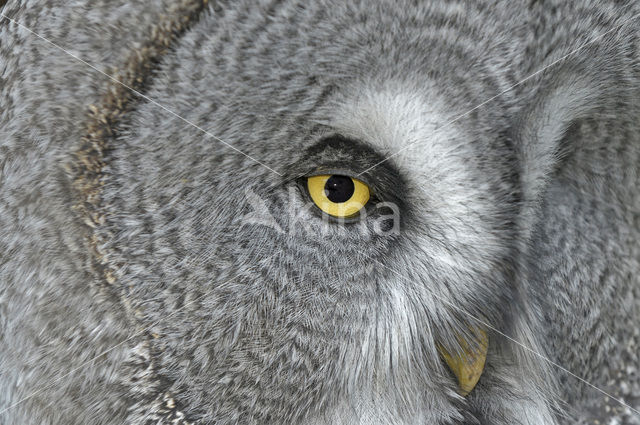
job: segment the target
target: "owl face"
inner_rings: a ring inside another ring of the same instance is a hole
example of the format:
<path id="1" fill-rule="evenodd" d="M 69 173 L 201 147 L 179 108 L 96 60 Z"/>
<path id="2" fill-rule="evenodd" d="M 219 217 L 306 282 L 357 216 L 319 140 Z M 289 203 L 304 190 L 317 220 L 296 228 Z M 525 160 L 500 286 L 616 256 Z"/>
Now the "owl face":
<path id="1" fill-rule="evenodd" d="M 145 104 L 133 113 L 107 171 L 111 177 L 104 194 L 109 211 L 106 227 L 116 242 L 109 248 L 121 279 L 129 288 L 132 306 L 157 335 L 157 370 L 171 385 L 181 404 L 192 406 L 196 417 L 265 422 L 352 423 L 369 418 L 372 423 L 442 423 L 473 415 L 473 402 L 462 398 L 454 370 L 443 359 L 442 352 L 464 353 L 464 344 L 478 347 L 477 328 L 490 335 L 485 379 L 492 382 L 497 345 L 486 325 L 503 330 L 517 308 L 515 223 L 519 210 L 519 170 L 509 135 L 511 105 L 507 95 L 488 109 L 468 110 L 497 93 L 507 79 L 493 70 L 495 58 L 505 54 L 499 42 L 480 41 L 472 49 L 463 36 L 454 46 L 443 43 L 445 28 L 434 23 L 433 15 L 458 15 L 446 6 L 417 6 L 409 10 L 386 10 L 344 5 L 287 5 L 271 12 L 249 2 L 230 11 L 211 13 L 187 34 L 162 66 L 149 95 L 190 123 Z M 479 31 L 477 23 L 459 23 L 463 31 L 467 25 Z"/>

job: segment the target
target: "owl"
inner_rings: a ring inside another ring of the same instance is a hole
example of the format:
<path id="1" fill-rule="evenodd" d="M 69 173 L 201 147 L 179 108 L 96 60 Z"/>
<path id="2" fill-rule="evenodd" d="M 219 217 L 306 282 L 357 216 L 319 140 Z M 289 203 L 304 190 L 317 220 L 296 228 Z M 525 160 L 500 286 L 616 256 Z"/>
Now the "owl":
<path id="1" fill-rule="evenodd" d="M 634 1 L 478 0 L 238 0 L 234 1 L 10 0 L 0 5 L 0 424 L 399 425 L 553 425 L 587 423 L 640 424 L 640 4 Z"/>

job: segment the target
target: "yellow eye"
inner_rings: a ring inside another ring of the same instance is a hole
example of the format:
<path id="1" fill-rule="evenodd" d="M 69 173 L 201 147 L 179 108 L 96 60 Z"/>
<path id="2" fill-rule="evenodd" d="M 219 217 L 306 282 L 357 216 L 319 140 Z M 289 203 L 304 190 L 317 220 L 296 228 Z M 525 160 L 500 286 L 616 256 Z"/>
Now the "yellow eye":
<path id="1" fill-rule="evenodd" d="M 320 175 L 307 178 L 307 187 L 310 195 L 315 204 L 323 211 L 335 217 L 345 218 L 354 216 L 365 206 L 369 199 L 370 195 L 369 189 L 367 185 L 361 181 L 347 176 L 339 175 Z"/>

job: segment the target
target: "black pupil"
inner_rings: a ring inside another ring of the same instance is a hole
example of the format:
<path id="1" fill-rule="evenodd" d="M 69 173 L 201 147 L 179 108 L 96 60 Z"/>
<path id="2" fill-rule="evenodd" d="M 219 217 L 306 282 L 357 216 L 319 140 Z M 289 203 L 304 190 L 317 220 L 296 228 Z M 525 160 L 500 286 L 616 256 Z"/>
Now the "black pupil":
<path id="1" fill-rule="evenodd" d="M 353 195 L 355 187 L 353 181 L 350 177 L 338 175 L 332 175 L 327 181 L 324 188 L 325 194 L 329 200 L 335 203 L 343 203 L 350 199 Z"/>

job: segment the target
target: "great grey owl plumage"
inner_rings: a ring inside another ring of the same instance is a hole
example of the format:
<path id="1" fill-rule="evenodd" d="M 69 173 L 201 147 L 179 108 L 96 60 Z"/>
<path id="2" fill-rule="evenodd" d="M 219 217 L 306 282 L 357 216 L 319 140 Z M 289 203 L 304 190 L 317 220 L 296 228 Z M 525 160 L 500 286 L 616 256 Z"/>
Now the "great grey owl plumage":
<path id="1" fill-rule="evenodd" d="M 640 423 L 638 360 L 640 284 L 640 6 L 636 1 L 241 0 L 237 1 L 9 0 L 0 13 L 0 424 L 436 424 L 564 424 L 610 417 L 611 423 Z M 314 204 L 311 176 L 334 176 L 335 186 L 368 190 L 358 217 L 334 220 Z M 480 380 L 462 392 L 468 369 L 454 367 L 449 359 L 479 360 Z"/>

